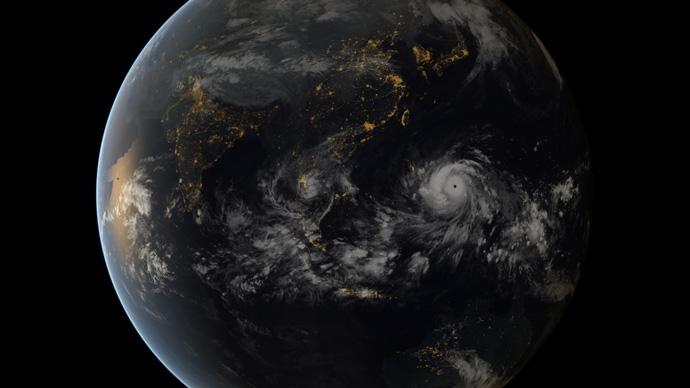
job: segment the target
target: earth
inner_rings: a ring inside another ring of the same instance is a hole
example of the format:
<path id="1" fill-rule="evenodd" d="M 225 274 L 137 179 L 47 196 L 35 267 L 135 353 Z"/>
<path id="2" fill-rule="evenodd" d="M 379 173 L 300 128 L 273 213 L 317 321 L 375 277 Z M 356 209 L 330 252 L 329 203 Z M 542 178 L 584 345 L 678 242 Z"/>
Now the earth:
<path id="1" fill-rule="evenodd" d="M 531 30 L 498 0 L 292 0 L 236 1 L 190 0 L 166 22 L 145 47 L 123 82 L 108 119 L 99 159 L 96 194 L 99 229 L 107 268 L 125 311 L 149 348 L 179 380 L 189 387 L 332 387 L 502 387 L 530 360 L 559 320 L 576 288 L 586 254 L 591 220 L 591 161 L 584 129 L 573 99 L 551 56 Z"/>

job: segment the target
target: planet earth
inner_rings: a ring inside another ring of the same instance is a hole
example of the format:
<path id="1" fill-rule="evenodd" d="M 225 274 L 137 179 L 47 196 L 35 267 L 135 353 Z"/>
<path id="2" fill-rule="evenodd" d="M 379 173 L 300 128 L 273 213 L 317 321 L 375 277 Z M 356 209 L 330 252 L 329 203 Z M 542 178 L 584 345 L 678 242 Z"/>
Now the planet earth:
<path id="1" fill-rule="evenodd" d="M 107 268 L 124 309 L 148 347 L 181 382 L 190 387 L 315 388 L 502 387 L 533 357 L 559 320 L 575 290 L 586 254 L 592 213 L 591 160 L 583 124 L 568 87 L 544 45 L 514 13 L 498 0 L 271 0 L 239 1 L 191 0 L 175 13 L 150 40 L 123 81 L 106 126 L 98 164 L 96 195 L 99 230 Z"/>

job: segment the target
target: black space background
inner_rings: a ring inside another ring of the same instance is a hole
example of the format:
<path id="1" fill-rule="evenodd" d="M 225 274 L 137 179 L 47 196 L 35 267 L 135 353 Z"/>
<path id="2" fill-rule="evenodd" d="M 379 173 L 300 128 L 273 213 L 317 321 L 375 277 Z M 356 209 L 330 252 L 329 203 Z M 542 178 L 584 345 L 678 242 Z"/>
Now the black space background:
<path id="1" fill-rule="evenodd" d="M 35 127 L 12 126 L 26 138 L 21 145 L 41 142 L 45 159 L 38 164 L 21 169 L 17 179 L 28 180 L 37 187 L 31 193 L 14 193 L 12 198 L 33 203 L 30 217 L 23 213 L 27 226 L 5 235 L 7 241 L 28 235 L 33 254 L 19 260 L 18 272 L 6 270 L 4 278 L 24 290 L 37 288 L 26 280 L 35 272 L 41 273 L 41 286 L 7 310 L 4 320 L 15 323 L 7 335 L 21 340 L 6 375 L 21 377 L 23 386 L 65 385 L 75 387 L 183 387 L 149 351 L 130 323 L 114 291 L 103 259 L 96 221 L 95 184 L 97 161 L 103 132 L 113 100 L 131 64 L 157 29 L 185 2 L 180 0 L 122 0 L 110 3 L 76 1 L 42 10 L 46 23 L 35 23 L 36 36 L 21 46 L 30 55 L 27 66 L 17 66 L 6 78 L 20 78 L 27 70 L 39 80 L 27 93 L 34 103 L 55 105 L 55 113 L 33 108 L 21 113 L 26 122 L 35 122 Z M 661 333 L 651 327 L 656 320 L 673 321 L 675 314 L 663 309 L 647 291 L 656 287 L 653 272 L 639 270 L 643 262 L 681 260 L 681 256 L 647 250 L 650 225 L 635 214 L 665 211 L 645 205 L 645 182 L 655 179 L 647 166 L 650 157 L 637 139 L 639 131 L 662 131 L 667 127 L 651 127 L 642 117 L 645 110 L 636 95 L 649 83 L 650 46 L 644 42 L 650 32 L 648 21 L 606 2 L 563 0 L 508 0 L 504 1 L 537 33 L 553 56 L 576 99 L 587 126 L 595 173 L 594 219 L 589 253 L 582 277 L 571 304 L 556 329 L 533 360 L 506 388 L 624 387 L 655 371 L 651 361 L 659 356 L 649 346 L 661 341 Z M 28 20 L 26 12 L 8 13 L 6 19 Z M 634 182 L 641 191 L 629 189 L 631 178 Z M 658 381 L 651 386 L 668 386 Z"/>

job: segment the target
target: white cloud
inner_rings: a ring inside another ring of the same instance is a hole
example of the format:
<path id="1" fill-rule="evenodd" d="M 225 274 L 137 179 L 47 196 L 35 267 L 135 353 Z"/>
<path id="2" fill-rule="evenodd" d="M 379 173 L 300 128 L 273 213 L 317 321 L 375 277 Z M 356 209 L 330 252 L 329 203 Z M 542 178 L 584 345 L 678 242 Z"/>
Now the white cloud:
<path id="1" fill-rule="evenodd" d="M 559 184 L 555 185 L 552 192 L 554 199 L 559 200 L 565 203 L 569 202 L 578 192 L 578 188 L 574 184 L 572 177 L 568 177 L 565 181 Z"/>
<path id="2" fill-rule="evenodd" d="M 359 259 L 367 257 L 368 253 L 366 250 L 360 248 L 348 246 L 341 252 L 343 253 L 339 257 L 340 261 L 347 266 L 356 266 Z"/>
<path id="3" fill-rule="evenodd" d="M 568 277 L 564 272 L 560 271 L 548 270 L 545 277 L 542 282 L 538 283 L 534 282 L 530 290 L 530 293 L 543 300 L 549 302 L 559 302 L 564 300 L 572 295 L 576 286 L 576 282 Z"/>
<path id="4" fill-rule="evenodd" d="M 386 270 L 387 256 L 374 256 L 369 258 L 368 258 L 362 267 L 364 273 L 375 278 L 383 278 L 390 270 Z"/>
<path id="5" fill-rule="evenodd" d="M 459 376 L 462 378 L 463 382 L 459 387 L 468 388 L 480 388 L 497 386 L 500 381 L 500 376 L 497 375 L 488 362 L 480 358 L 475 350 L 466 350 L 468 351 L 451 352 L 446 356 L 446 360 L 452 364 L 458 372 Z"/>
<path id="6" fill-rule="evenodd" d="M 151 182 L 146 175 L 143 168 L 137 168 L 130 179 L 124 183 L 119 199 L 119 203 L 118 205 L 125 209 L 133 207 L 136 209 L 137 213 L 143 216 L 149 216 L 151 211 L 151 191 L 145 184 Z"/>
<path id="7" fill-rule="evenodd" d="M 151 291 L 159 291 L 163 289 L 169 281 L 173 279 L 173 273 L 168 267 L 166 260 L 170 260 L 170 257 L 160 252 L 159 249 L 149 242 L 150 243 L 143 244 L 139 249 L 139 259 L 144 266 L 146 278 L 143 279 L 154 285 L 154 289 Z"/>
<path id="8" fill-rule="evenodd" d="M 428 4 L 429 10 L 434 17 L 441 22 L 447 23 L 453 21 L 457 22 L 466 29 L 468 29 L 477 42 L 478 53 L 476 58 L 477 64 L 468 77 L 466 82 L 472 80 L 482 71 L 488 68 L 493 68 L 498 63 L 508 56 L 510 48 L 516 46 L 510 39 L 507 31 L 498 23 L 492 19 L 492 12 L 484 6 L 485 2 L 474 0 L 453 0 L 452 4 L 432 2 Z"/>
<path id="9" fill-rule="evenodd" d="M 420 252 L 415 252 L 411 257 L 410 261 L 407 268 L 408 273 L 417 277 L 421 276 L 427 273 L 429 269 L 429 259 L 421 254 Z"/>

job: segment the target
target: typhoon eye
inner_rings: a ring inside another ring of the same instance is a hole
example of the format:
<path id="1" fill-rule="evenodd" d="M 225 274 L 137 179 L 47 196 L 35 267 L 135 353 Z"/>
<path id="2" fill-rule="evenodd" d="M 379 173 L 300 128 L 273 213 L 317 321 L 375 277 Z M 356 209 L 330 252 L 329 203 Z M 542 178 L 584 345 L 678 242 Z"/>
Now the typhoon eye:
<path id="1" fill-rule="evenodd" d="M 465 182 L 462 176 L 458 175 L 447 176 L 443 189 L 443 192 L 449 199 L 457 201 L 463 201 L 466 199 L 467 195 Z"/>
<path id="2" fill-rule="evenodd" d="M 445 165 L 438 169 L 430 175 L 428 181 L 420 186 L 419 193 L 426 205 L 436 212 L 444 215 L 453 213 L 463 207 L 467 201 L 470 193 L 469 177 L 463 173 L 461 164 L 455 163 Z"/>

